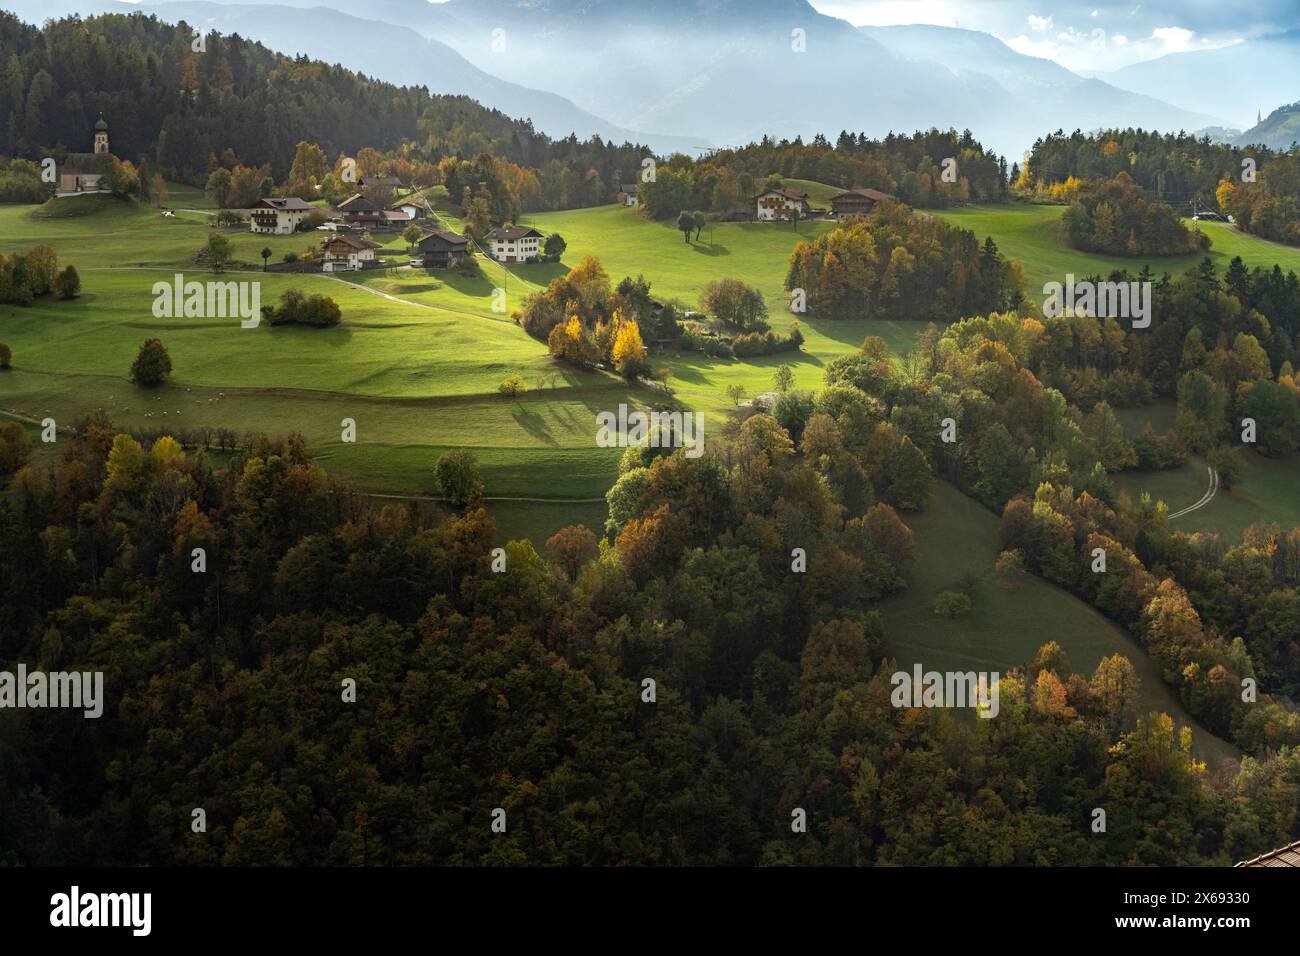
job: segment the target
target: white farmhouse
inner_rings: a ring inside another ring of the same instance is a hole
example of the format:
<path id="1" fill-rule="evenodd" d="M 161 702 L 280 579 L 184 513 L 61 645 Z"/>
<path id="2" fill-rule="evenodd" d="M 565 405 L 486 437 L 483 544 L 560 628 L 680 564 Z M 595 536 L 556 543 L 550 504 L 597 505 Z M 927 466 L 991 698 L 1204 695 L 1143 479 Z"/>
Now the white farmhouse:
<path id="1" fill-rule="evenodd" d="M 543 234 L 533 228 L 514 226 L 503 226 L 492 230 L 485 235 L 484 241 L 492 258 L 501 263 L 527 262 L 535 261 L 541 257 Z"/>
<path id="2" fill-rule="evenodd" d="M 379 244 L 361 237 L 342 235 L 325 240 L 323 246 L 322 272 L 360 271 L 368 264 L 374 264 L 376 260 L 375 250 L 379 248 Z"/>
<path id="3" fill-rule="evenodd" d="M 797 209 L 801 218 L 807 218 L 810 211 L 809 198 L 808 194 L 781 187 L 763 192 L 754 197 L 756 205 L 756 219 L 761 221 L 790 220 Z"/>
<path id="4" fill-rule="evenodd" d="M 286 198 L 263 198 L 250 211 L 251 232 L 278 234 L 283 235 L 292 234 L 306 215 L 315 211 L 314 207 L 297 197 Z"/>

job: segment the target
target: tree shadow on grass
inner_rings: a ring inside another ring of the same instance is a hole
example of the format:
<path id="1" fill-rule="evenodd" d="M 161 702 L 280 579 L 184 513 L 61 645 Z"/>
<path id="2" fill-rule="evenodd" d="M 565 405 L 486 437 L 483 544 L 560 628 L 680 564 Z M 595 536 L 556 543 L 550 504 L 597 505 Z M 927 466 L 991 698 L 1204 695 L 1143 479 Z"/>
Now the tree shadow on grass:
<path id="1" fill-rule="evenodd" d="M 700 254 L 712 257 L 731 255 L 730 249 L 726 246 L 720 243 L 715 242 L 711 243 L 698 241 L 694 241 L 691 245 L 694 252 Z"/>
<path id="2" fill-rule="evenodd" d="M 552 434 L 543 416 L 535 411 L 528 409 L 521 403 L 516 403 L 510 412 L 516 422 L 531 436 L 540 442 L 552 447 L 557 447 L 558 443 Z"/>

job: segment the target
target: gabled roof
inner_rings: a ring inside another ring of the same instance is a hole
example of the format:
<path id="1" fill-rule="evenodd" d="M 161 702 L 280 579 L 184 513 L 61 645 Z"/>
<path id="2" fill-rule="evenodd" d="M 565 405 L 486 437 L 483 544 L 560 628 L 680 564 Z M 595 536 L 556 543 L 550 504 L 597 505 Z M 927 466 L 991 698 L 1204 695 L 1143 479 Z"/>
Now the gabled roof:
<path id="1" fill-rule="evenodd" d="M 832 202 L 845 198 L 858 197 L 864 197 L 878 202 L 884 200 L 893 198 L 893 197 L 877 190 L 868 188 L 855 188 L 839 194 L 832 198 Z"/>
<path id="2" fill-rule="evenodd" d="M 542 238 L 542 233 L 530 227 L 511 226 L 494 228 L 483 237 L 488 240 L 499 239 L 510 241 L 534 237 Z"/>
<path id="3" fill-rule="evenodd" d="M 423 237 L 417 244 L 422 249 L 426 249 L 426 243 L 433 248 L 439 248 L 445 245 L 468 247 L 468 238 L 450 230 L 442 229 L 433 232 Z"/>
<path id="4" fill-rule="evenodd" d="M 365 196 L 360 193 L 356 193 L 338 204 L 340 210 L 351 212 L 353 211 L 362 212 L 374 211 L 375 207 Z"/>
<path id="5" fill-rule="evenodd" d="M 363 187 L 378 186 L 397 188 L 404 185 L 398 177 L 387 175 L 385 176 L 378 176 L 362 177 L 360 183 Z"/>
<path id="6" fill-rule="evenodd" d="M 1286 868 L 1300 868 L 1300 840 L 1289 845 L 1269 852 L 1249 860 L 1237 863 L 1236 867 L 1263 867 Z"/>
<path id="7" fill-rule="evenodd" d="M 359 250 L 380 248 L 380 244 L 364 238 L 356 236 L 342 234 L 326 239 L 322 246 L 327 246 L 337 243 L 343 243 L 351 247 Z"/>
<path id="8" fill-rule="evenodd" d="M 315 208 L 298 197 L 268 197 L 261 199 L 256 208 L 269 208 L 281 211 L 310 211 Z"/>
<path id="9" fill-rule="evenodd" d="M 107 172 L 113 155 L 106 153 L 70 153 L 65 156 L 60 172 L 64 174 L 102 174 Z"/>
<path id="10" fill-rule="evenodd" d="M 753 198 L 757 200 L 769 195 L 779 195 L 787 199 L 806 202 L 809 198 L 809 194 L 798 192 L 784 187 L 780 187 L 775 189 L 763 191 Z"/>
<path id="11" fill-rule="evenodd" d="M 619 184 L 619 191 L 628 195 L 636 195 L 637 191 L 637 183 L 627 183 L 625 184 Z"/>

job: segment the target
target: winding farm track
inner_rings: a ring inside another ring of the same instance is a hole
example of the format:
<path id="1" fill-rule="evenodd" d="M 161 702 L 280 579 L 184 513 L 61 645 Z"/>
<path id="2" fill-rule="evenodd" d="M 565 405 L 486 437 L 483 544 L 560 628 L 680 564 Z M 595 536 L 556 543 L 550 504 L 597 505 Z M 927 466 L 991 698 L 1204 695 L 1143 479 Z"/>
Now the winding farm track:
<path id="1" fill-rule="evenodd" d="M 1207 491 L 1196 503 L 1169 515 L 1169 519 L 1176 519 L 1199 509 L 1210 503 L 1217 493 L 1219 485 L 1219 477 L 1216 471 L 1211 467 L 1207 466 L 1210 483 Z"/>

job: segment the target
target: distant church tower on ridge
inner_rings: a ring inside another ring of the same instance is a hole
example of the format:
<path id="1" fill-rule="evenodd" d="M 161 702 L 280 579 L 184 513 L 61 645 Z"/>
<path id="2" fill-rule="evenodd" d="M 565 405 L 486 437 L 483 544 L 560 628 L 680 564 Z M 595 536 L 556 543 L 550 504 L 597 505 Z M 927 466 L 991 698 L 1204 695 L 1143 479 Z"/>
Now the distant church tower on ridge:
<path id="1" fill-rule="evenodd" d="M 108 125 L 101 112 L 95 126 L 94 146 L 93 151 L 96 154 L 107 154 L 109 151 L 108 136 Z"/>

